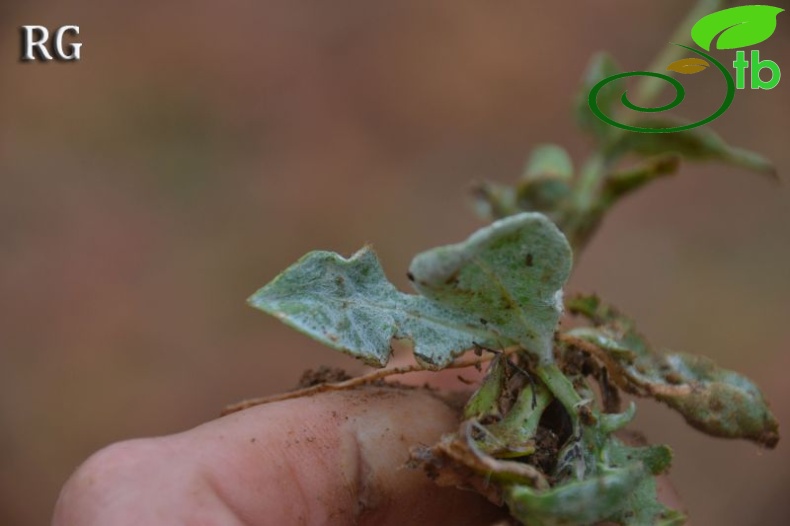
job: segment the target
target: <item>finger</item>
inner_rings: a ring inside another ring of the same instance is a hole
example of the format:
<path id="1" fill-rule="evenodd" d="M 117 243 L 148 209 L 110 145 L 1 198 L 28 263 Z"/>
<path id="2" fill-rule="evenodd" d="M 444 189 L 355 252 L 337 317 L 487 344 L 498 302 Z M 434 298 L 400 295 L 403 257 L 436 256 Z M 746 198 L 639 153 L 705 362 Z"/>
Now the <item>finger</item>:
<path id="1" fill-rule="evenodd" d="M 202 524 L 487 524 L 502 513 L 476 494 L 436 486 L 419 470 L 405 468 L 411 445 L 435 443 L 443 433 L 457 429 L 457 414 L 426 390 L 371 387 L 348 392 L 335 392 L 260 406 L 233 414 L 176 436 L 123 443 L 88 461 L 65 487 L 56 511 L 56 526 L 191 523 L 199 517 Z"/>

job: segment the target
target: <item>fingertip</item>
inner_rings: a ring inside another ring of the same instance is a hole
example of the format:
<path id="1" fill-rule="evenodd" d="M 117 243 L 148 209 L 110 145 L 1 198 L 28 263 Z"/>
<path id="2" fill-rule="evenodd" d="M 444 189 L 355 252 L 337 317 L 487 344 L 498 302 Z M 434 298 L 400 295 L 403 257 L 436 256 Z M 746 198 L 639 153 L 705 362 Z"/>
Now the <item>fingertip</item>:
<path id="1" fill-rule="evenodd" d="M 230 525 L 239 524 L 231 510 L 224 505 L 190 459 L 180 456 L 175 442 L 170 437 L 127 440 L 107 446 L 93 454 L 75 471 L 64 485 L 54 508 L 52 526 L 129 526 L 141 524 L 193 524 L 198 522 Z"/>

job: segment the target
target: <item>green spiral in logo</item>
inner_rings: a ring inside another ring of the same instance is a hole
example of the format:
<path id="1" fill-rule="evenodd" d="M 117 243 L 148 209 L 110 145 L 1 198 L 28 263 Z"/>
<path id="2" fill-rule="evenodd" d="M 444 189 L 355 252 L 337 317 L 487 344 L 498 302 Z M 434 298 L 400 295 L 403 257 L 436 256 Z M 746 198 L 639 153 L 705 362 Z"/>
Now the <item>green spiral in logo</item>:
<path id="1" fill-rule="evenodd" d="M 692 129 L 711 122 L 723 114 L 729 107 L 734 99 L 736 89 L 734 79 L 723 65 L 705 52 L 680 44 L 674 44 L 701 56 L 715 64 L 724 77 L 727 84 L 727 94 L 722 104 L 713 114 L 702 120 L 689 124 L 666 128 L 655 128 L 634 126 L 618 122 L 604 114 L 597 105 L 597 96 L 601 89 L 610 82 L 624 78 L 635 76 L 646 76 L 659 78 L 668 82 L 676 89 L 676 95 L 674 100 L 663 106 L 652 108 L 642 107 L 632 103 L 627 96 L 627 91 L 623 92 L 621 99 L 624 106 L 632 110 L 647 113 L 663 112 L 675 108 L 685 99 L 685 90 L 679 81 L 669 75 L 647 71 L 636 71 L 617 74 L 606 78 L 597 83 L 590 92 L 588 99 L 589 105 L 593 113 L 601 120 L 615 127 L 630 131 L 646 133 L 672 133 Z"/>

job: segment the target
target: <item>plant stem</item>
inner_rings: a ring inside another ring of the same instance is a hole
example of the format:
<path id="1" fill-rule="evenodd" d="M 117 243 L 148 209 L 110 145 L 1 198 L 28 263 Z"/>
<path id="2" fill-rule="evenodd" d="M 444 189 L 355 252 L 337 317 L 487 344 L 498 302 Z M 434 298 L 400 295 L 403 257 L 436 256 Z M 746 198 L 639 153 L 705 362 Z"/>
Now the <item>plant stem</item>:
<path id="1" fill-rule="evenodd" d="M 535 373 L 566 410 L 573 424 L 574 437 L 579 428 L 579 420 L 578 409 L 583 400 L 576 390 L 568 377 L 564 374 L 556 363 L 539 364 L 535 369 Z"/>
<path id="2" fill-rule="evenodd" d="M 602 181 L 604 176 L 612 167 L 617 160 L 616 156 L 604 150 L 595 152 L 585 161 L 583 169 L 577 181 L 574 196 L 577 207 L 585 216 L 597 202 Z M 690 32 L 695 23 L 704 16 L 721 9 L 727 4 L 729 0 L 699 0 L 676 29 L 670 40 L 671 44 L 665 47 L 652 62 L 648 70 L 653 71 L 665 69 L 667 65 L 677 59 L 685 52 L 683 48 L 673 44 L 682 44 L 686 45 L 691 43 Z M 635 89 L 637 99 L 641 106 L 650 106 L 658 96 L 666 83 L 655 77 L 645 77 L 639 81 Z M 617 142 L 626 131 L 618 129 L 614 131 L 610 140 L 610 144 Z M 580 246 L 574 246 L 574 250 L 582 248 L 587 236 L 583 236 L 579 241 Z"/>
<path id="3" fill-rule="evenodd" d="M 690 45 L 692 43 L 690 35 L 692 27 L 701 18 L 724 7 L 726 0 L 699 0 L 692 10 L 688 13 L 672 35 L 670 42 L 674 44 Z M 666 84 L 656 77 L 646 77 L 639 82 L 636 88 L 637 100 L 644 106 L 652 103 Z M 668 64 L 677 60 L 685 53 L 684 49 L 676 45 L 668 45 L 656 56 L 647 71 L 656 71 L 665 69 Z"/>
<path id="4" fill-rule="evenodd" d="M 383 379 L 390 376 L 399 375 L 429 370 L 418 364 L 413 364 L 405 366 L 375 370 L 367 374 L 344 381 L 333 383 L 324 383 L 284 393 L 280 393 L 273 395 L 245 400 L 228 406 L 221 411 L 221 417 L 226 415 L 259 405 L 308 396 L 329 391 L 348 390 Z M 457 360 L 449 365 L 444 369 L 454 369 L 472 367 L 476 367 L 488 362 L 500 354 L 509 355 L 522 349 L 518 347 L 512 347 L 490 355 L 463 360 Z"/>

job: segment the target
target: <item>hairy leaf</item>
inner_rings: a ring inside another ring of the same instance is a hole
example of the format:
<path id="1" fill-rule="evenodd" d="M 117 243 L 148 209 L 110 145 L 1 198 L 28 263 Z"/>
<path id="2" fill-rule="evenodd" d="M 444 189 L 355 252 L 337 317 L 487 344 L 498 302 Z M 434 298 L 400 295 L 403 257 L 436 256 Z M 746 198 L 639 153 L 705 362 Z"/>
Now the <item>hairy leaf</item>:
<path id="1" fill-rule="evenodd" d="M 626 497 L 623 507 L 608 519 L 616 522 L 624 526 L 681 526 L 685 521 L 685 516 L 681 513 L 667 507 L 660 503 L 658 499 L 656 479 L 650 475 L 638 480 L 632 492 Z M 624 444 L 615 437 L 611 437 L 606 449 L 606 456 L 613 465 L 627 465 L 634 462 L 641 462 L 654 476 L 663 473 L 669 468 L 672 457 L 671 449 L 663 445 L 655 446 L 632 447 Z"/>
<path id="2" fill-rule="evenodd" d="M 537 146 L 531 154 L 516 190 L 516 202 L 519 209 L 547 213 L 556 211 L 570 195 L 571 191 L 570 185 L 574 172 L 572 160 L 564 148 L 551 144 Z"/>
<path id="3" fill-rule="evenodd" d="M 474 185 L 472 189 L 473 201 L 476 213 L 483 219 L 491 221 L 503 218 L 524 211 L 518 208 L 515 189 L 513 187 L 485 181 Z"/>
<path id="4" fill-rule="evenodd" d="M 485 415 L 490 416 L 499 417 L 499 399 L 504 388 L 506 369 L 506 364 L 500 355 L 494 358 L 490 364 L 485 378 L 480 386 L 470 398 L 467 402 L 464 411 L 464 415 L 465 419 L 474 418 L 480 418 Z"/>
<path id="5" fill-rule="evenodd" d="M 475 421 L 463 421 L 458 432 L 444 435 L 440 442 L 429 448 L 415 448 L 411 455 L 427 469 L 431 477 L 441 485 L 458 485 L 462 480 L 464 485 L 470 484 L 476 487 L 491 487 L 491 481 L 496 481 L 507 485 L 512 484 L 522 485 L 540 490 L 549 490 L 549 482 L 543 473 L 533 465 L 523 462 L 508 460 L 501 460 L 482 451 L 472 436 L 479 425 Z M 497 496 L 489 495 L 492 501 L 501 502 L 501 496 L 497 490 Z"/>
<path id="6" fill-rule="evenodd" d="M 753 382 L 739 374 L 716 366 L 712 361 L 704 357 L 675 353 L 665 355 L 653 351 L 635 329 L 633 323 L 613 309 L 604 305 L 595 297 L 581 297 L 568 301 L 569 311 L 587 316 L 596 324 L 596 328 L 577 328 L 566 333 L 592 344 L 607 354 L 603 358 L 613 378 L 621 388 L 636 394 L 653 397 L 680 412 L 690 425 L 713 436 L 748 439 L 770 448 L 775 447 L 779 439 L 778 424 L 761 392 Z"/>
<path id="7" fill-rule="evenodd" d="M 677 153 L 685 159 L 696 161 L 717 161 L 741 167 L 776 177 L 776 169 L 773 164 L 757 153 L 730 146 L 717 134 L 707 127 L 700 128 L 673 133 L 636 133 L 624 134 L 612 147 L 612 154 L 634 153 L 643 156 L 665 155 L 669 153 Z M 661 129 L 677 126 L 679 122 L 664 118 L 649 118 L 636 121 L 635 126 Z"/>
<path id="8" fill-rule="evenodd" d="M 552 361 L 552 340 L 562 309 L 561 290 L 570 273 L 572 262 L 571 250 L 566 239 L 555 225 L 540 213 L 522 213 L 498 221 L 474 234 L 465 242 L 429 250 L 415 257 L 410 267 L 410 275 L 417 290 L 426 297 L 454 311 L 470 314 L 486 321 L 485 326 L 506 341 L 517 343 L 546 362 Z"/>
<path id="9" fill-rule="evenodd" d="M 497 222 L 479 231 L 462 243 L 432 250 L 416 256 L 408 274 L 422 296 L 401 293 L 387 280 L 375 254 L 368 246 L 347 259 L 331 252 L 319 251 L 308 254 L 251 297 L 251 304 L 329 346 L 357 357 L 371 365 L 384 366 L 390 357 L 392 338 L 412 340 L 416 358 L 431 369 L 446 366 L 454 357 L 478 343 L 493 347 L 517 343 L 546 359 L 551 357 L 551 340 L 562 308 L 561 291 L 571 268 L 571 252 L 566 240 L 555 226 L 542 215 L 523 213 Z"/>
<path id="10" fill-rule="evenodd" d="M 601 474 L 577 481 L 569 482 L 544 491 L 540 491 L 524 485 L 512 485 L 505 495 L 511 513 L 525 524 L 537 526 L 559 526 L 594 523 L 612 516 L 625 507 L 627 500 L 638 483 L 650 475 L 639 462 L 624 468 L 612 468 Z"/>
<path id="11" fill-rule="evenodd" d="M 600 207 L 604 208 L 610 206 L 623 196 L 642 187 L 649 182 L 660 177 L 673 174 L 677 171 L 680 163 L 680 156 L 675 153 L 670 153 L 648 158 L 633 167 L 608 174 L 604 182 Z"/>
<path id="12" fill-rule="evenodd" d="M 534 387 L 528 385 L 521 390 L 513 406 L 501 420 L 486 427 L 486 432 L 479 442 L 481 450 L 488 454 L 501 458 L 514 458 L 529 455 L 535 452 L 535 438 L 539 423 L 544 411 L 553 399 L 548 391 L 542 386 L 538 384 Z M 490 418 L 490 413 L 486 417 Z"/>
<path id="13" fill-rule="evenodd" d="M 594 115 L 589 104 L 589 93 L 594 86 L 607 77 L 620 73 L 621 69 L 614 59 L 607 53 L 601 52 L 595 54 L 589 62 L 574 102 L 574 111 L 578 124 L 582 130 L 589 133 L 599 142 L 604 142 L 617 130 Z M 611 114 L 620 97 L 620 92 L 616 88 L 616 83 L 612 83 L 603 88 L 599 93 L 597 99 L 600 110 L 607 115 Z"/>
<path id="14" fill-rule="evenodd" d="M 552 144 L 539 145 L 533 150 L 526 167 L 523 176 L 526 180 L 551 178 L 566 181 L 571 179 L 573 175 L 573 164 L 571 159 L 566 150 L 560 146 Z"/>
<path id="15" fill-rule="evenodd" d="M 727 438 L 746 438 L 773 449 L 779 441 L 778 424 L 759 388 L 749 379 L 735 372 L 718 367 L 712 360 L 702 356 L 674 353 L 664 357 L 671 370 L 664 372 L 664 379 L 674 386 L 670 388 L 657 389 L 655 397 L 681 413 L 690 425 L 711 435 Z"/>

